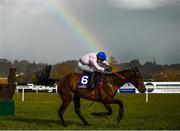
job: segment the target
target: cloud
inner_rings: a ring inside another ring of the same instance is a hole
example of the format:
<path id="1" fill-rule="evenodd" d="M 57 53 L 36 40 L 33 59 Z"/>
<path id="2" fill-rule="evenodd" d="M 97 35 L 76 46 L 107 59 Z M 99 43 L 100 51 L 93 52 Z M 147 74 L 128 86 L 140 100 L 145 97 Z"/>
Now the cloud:
<path id="1" fill-rule="evenodd" d="M 180 34 L 179 10 L 180 12 L 180 0 L 53 0 L 50 2 L 60 2 L 67 7 L 68 11 L 72 13 L 97 39 L 105 47 L 112 52 L 112 56 L 116 57 L 121 62 L 129 61 L 136 58 L 144 62 L 156 58 L 158 63 L 177 63 L 180 56 L 177 51 L 180 47 L 178 46 L 180 39 L 177 34 Z M 4 43 L 0 43 L 0 56 L 4 57 L 11 60 L 18 59 L 36 60 L 36 61 L 40 62 L 57 63 L 55 62 L 71 59 L 77 59 L 84 54 L 90 52 L 90 48 L 87 46 L 79 39 L 78 35 L 65 26 L 63 21 L 59 17 L 55 17 L 49 6 L 50 1 L 44 0 L 4 0 L 4 21 L 5 21 Z M 156 10 L 152 10 L 161 7 L 169 7 L 167 8 L 163 8 Z M 1 13 L 0 15 L 0 24 L 1 22 Z M 68 54 L 67 50 L 72 52 Z M 1 8 L 1 0 L 0 1 L 0 10 Z M 0 33 L 0 39 L 2 36 L 0 31 Z M 48 56 L 46 52 L 52 52 L 48 54 Z M 122 8 L 126 10 L 121 11 Z"/>
<path id="2" fill-rule="evenodd" d="M 47 12 L 46 3 L 48 2 L 41 0 L 25 0 L 27 1 L 19 0 L 2 0 L 0 3 L 0 12 L 6 13 L 13 18 L 21 16 L 22 14 L 34 16 L 37 15 L 42 15 L 46 13 Z"/>
<path id="3" fill-rule="evenodd" d="M 177 1 L 178 0 L 111 0 L 112 4 L 117 7 L 120 7 L 128 9 L 152 9 L 164 6 L 170 3 L 173 3 Z"/>

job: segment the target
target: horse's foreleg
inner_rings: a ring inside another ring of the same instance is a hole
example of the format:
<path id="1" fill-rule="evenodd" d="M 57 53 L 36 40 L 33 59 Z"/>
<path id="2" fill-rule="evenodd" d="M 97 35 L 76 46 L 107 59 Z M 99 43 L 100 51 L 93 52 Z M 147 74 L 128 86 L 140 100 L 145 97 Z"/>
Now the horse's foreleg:
<path id="1" fill-rule="evenodd" d="M 73 102 L 74 100 L 75 111 L 78 116 L 85 125 L 90 125 L 84 118 L 81 114 L 80 103 L 80 97 L 79 96 L 75 94 L 74 97 Z"/>
<path id="2" fill-rule="evenodd" d="M 118 124 L 124 115 L 124 106 L 122 101 L 118 100 L 117 101 L 119 102 L 117 102 L 119 105 L 120 106 L 119 111 L 119 117 L 117 119 Z"/>
<path id="3" fill-rule="evenodd" d="M 111 115 L 112 113 L 112 109 L 110 105 L 108 104 L 103 103 L 104 107 L 106 108 L 108 112 L 107 111 L 106 115 Z"/>
<path id="4" fill-rule="evenodd" d="M 66 126 L 63 115 L 64 115 L 65 110 L 66 110 L 69 105 L 71 101 L 67 100 L 63 100 L 62 104 L 59 109 L 58 111 L 59 117 L 61 120 L 63 126 L 65 127 Z"/>
<path id="5" fill-rule="evenodd" d="M 91 113 L 92 115 L 101 116 L 105 116 L 113 114 L 112 113 L 112 109 L 110 105 L 108 104 L 102 103 L 107 110 L 109 112 L 95 112 Z"/>
<path id="6" fill-rule="evenodd" d="M 118 124 L 124 115 L 124 106 L 122 101 L 115 99 L 107 99 L 109 100 L 105 100 L 104 103 L 109 104 L 118 104 L 119 106 L 119 115 L 117 119 Z"/>

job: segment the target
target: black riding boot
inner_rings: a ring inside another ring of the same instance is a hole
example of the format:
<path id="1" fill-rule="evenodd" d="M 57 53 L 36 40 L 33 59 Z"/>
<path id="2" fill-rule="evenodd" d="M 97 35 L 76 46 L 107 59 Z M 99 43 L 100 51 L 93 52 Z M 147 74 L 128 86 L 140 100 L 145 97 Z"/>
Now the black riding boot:
<path id="1" fill-rule="evenodd" d="M 92 75 L 91 79 L 89 83 L 89 86 L 87 86 L 91 89 L 92 89 L 98 86 L 99 81 L 101 78 L 101 73 L 99 72 L 93 72 Z"/>
<path id="2" fill-rule="evenodd" d="M 102 75 L 100 72 L 97 72 L 94 78 L 94 87 L 98 87 L 100 85 L 98 85 L 101 79 Z"/>
<path id="3" fill-rule="evenodd" d="M 94 88 L 94 82 L 95 72 L 93 72 L 91 78 L 89 82 L 88 87 L 90 89 Z"/>

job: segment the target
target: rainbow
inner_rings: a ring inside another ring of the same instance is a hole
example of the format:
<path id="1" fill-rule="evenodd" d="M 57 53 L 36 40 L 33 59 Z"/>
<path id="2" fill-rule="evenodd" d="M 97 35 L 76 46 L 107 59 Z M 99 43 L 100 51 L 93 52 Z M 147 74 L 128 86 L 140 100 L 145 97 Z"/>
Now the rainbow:
<path id="1" fill-rule="evenodd" d="M 101 50 L 107 52 L 108 55 L 109 53 L 110 52 L 106 49 L 104 47 L 98 40 L 94 38 L 92 34 L 87 28 L 88 27 L 83 26 L 83 24 L 77 19 L 73 13 L 68 10 L 68 8 L 63 5 L 62 1 L 58 0 L 47 0 L 48 6 L 48 7 L 54 15 L 62 21 L 63 21 L 64 25 L 68 27 L 67 28 L 77 35 L 78 38 L 82 41 L 81 44 L 85 44 L 90 50 L 96 52 Z"/>

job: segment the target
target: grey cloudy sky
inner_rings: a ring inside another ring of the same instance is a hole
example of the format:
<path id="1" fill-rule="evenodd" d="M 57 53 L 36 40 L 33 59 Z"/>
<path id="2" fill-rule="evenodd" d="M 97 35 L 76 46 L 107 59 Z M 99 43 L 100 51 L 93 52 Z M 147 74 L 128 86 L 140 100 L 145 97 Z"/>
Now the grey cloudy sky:
<path id="1" fill-rule="evenodd" d="M 81 32 L 75 32 L 79 28 L 72 29 L 75 25 L 70 25 L 73 23 L 68 21 L 65 16 L 58 14 L 58 10 L 53 9 L 52 3 L 62 4 L 66 9 L 86 31 L 89 31 L 89 35 L 98 41 L 95 46 L 110 51 L 110 56 L 114 56 L 120 62 L 128 62 L 134 59 L 139 59 L 141 63 L 155 59 L 158 64 L 167 64 L 180 63 L 180 0 L 1 0 L 0 7 L 0 53 L 0 58 L 6 58 L 10 60 L 14 60 L 16 59 L 21 60 L 25 59 L 30 61 L 43 62 L 53 64 L 67 60 L 76 59 L 77 61 L 79 57 L 84 54 L 92 51 L 96 51 L 87 44 L 86 38 L 82 38 Z M 61 7 L 57 6 L 56 9 Z"/>

